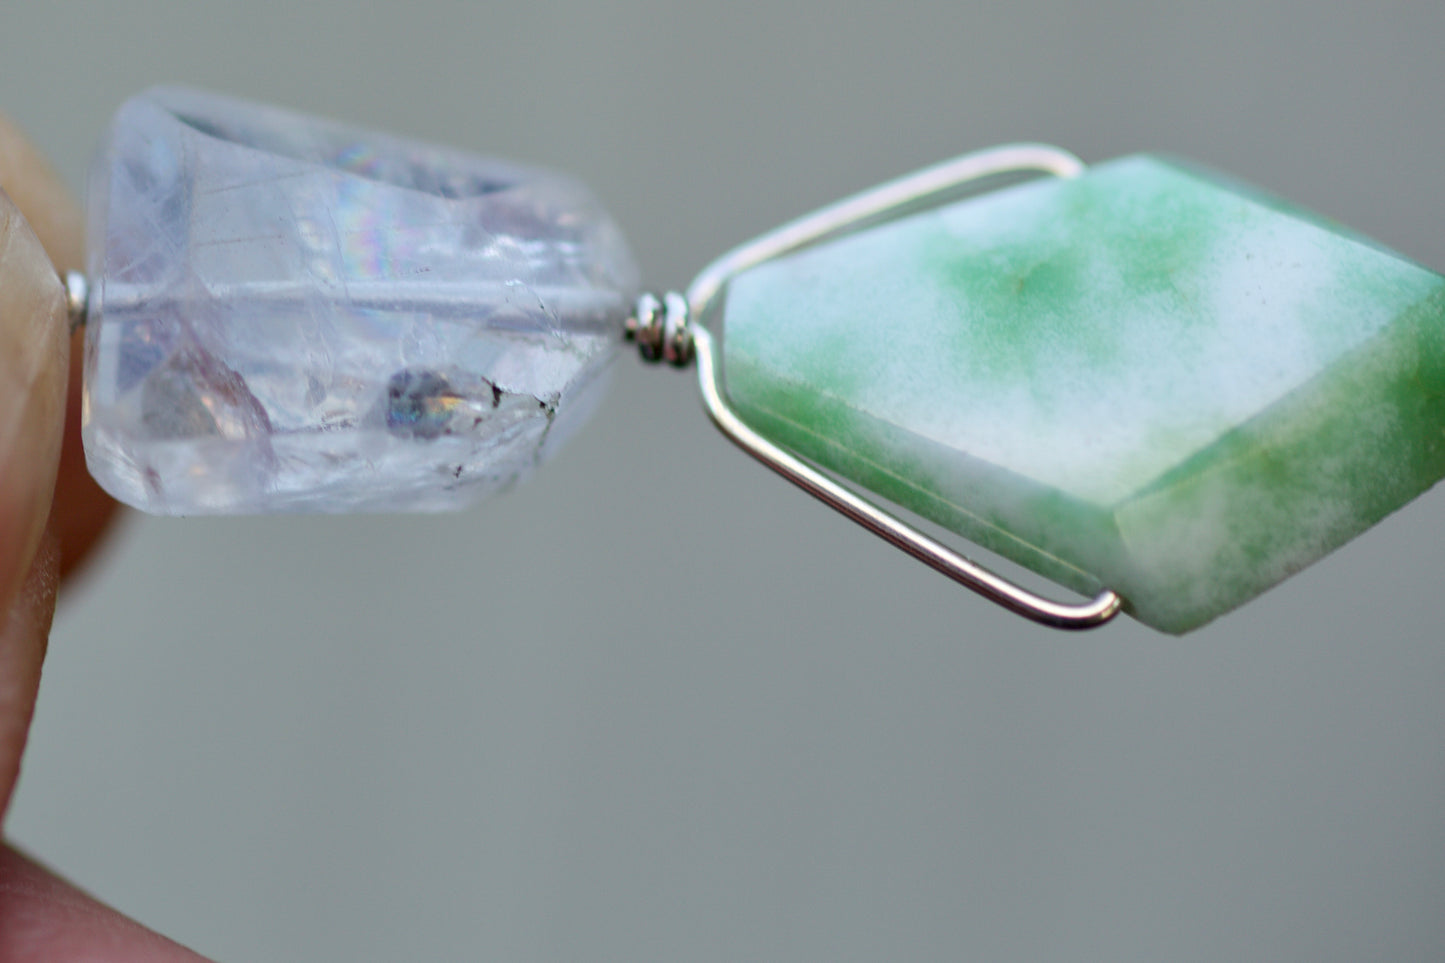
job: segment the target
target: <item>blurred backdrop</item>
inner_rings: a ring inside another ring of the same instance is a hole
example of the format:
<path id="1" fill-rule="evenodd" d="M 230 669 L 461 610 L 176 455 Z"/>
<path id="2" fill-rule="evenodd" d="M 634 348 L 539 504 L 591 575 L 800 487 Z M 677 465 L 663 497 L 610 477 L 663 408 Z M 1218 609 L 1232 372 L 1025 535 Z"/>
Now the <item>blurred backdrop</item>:
<path id="1" fill-rule="evenodd" d="M 710 431 L 687 377 L 622 357 L 611 396 L 591 427 L 529 484 L 460 516 L 129 521 L 89 577 L 63 600 L 24 776 L 8 828 L 16 841 L 116 906 L 205 953 L 232 960 L 1445 959 L 1445 649 L 1440 625 L 1445 496 L 1437 491 L 1255 604 L 1182 641 L 1121 623 L 1080 637 L 1035 628 L 970 596 L 783 485 Z M 651 285 L 679 285 L 721 250 L 841 195 L 966 150 L 1021 138 L 1059 142 L 1092 161 L 1139 149 L 1168 149 L 1231 171 L 1360 228 L 1432 267 L 1445 269 L 1445 5 L 1423 0 L 1138 2 L 532 3 L 42 3 L 0 0 L 0 99 L 78 187 L 100 129 L 123 97 L 154 82 L 181 81 L 572 171 L 598 191 L 628 231 Z"/>

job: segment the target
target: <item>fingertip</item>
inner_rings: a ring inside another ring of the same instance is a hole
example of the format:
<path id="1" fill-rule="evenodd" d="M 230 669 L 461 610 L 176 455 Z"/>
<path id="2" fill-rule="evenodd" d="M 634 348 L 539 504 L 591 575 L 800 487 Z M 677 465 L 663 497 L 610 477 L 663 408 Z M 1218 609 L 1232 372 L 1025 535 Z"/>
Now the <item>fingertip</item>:
<path id="1" fill-rule="evenodd" d="M 116 516 L 118 506 L 91 478 L 86 467 L 80 433 L 84 335 L 83 329 L 69 338 L 69 367 L 66 376 L 64 424 L 49 527 L 60 543 L 60 572 L 63 579 L 79 567 L 90 555 Z M 70 193 L 47 162 L 13 123 L 0 113 L 0 183 L 28 223 L 58 273 L 83 267 L 82 215 Z"/>
<path id="2" fill-rule="evenodd" d="M 52 504 L 64 422 L 68 348 L 64 292 L 46 254 L 24 218 L 0 187 L 0 612 L 8 609 L 11 596 L 29 569 Z"/>
<path id="3" fill-rule="evenodd" d="M 13 849 L 0 846 L 0 959 L 12 963 L 62 963 L 101 960 L 111 963 L 204 963 L 204 958 L 102 904 Z"/>

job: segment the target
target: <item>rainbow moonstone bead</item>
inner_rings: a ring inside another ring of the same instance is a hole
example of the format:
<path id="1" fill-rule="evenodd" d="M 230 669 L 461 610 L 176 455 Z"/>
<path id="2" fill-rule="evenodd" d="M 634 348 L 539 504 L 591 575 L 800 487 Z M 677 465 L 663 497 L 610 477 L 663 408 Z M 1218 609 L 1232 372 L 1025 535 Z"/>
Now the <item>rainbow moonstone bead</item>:
<path id="1" fill-rule="evenodd" d="M 83 435 L 91 473 L 116 498 L 160 514 L 446 509 L 514 482 L 555 449 L 592 408 L 636 293 L 637 271 L 617 228 L 584 187 L 558 175 L 195 91 L 156 88 L 122 105 L 93 171 L 90 202 L 89 310 Z"/>

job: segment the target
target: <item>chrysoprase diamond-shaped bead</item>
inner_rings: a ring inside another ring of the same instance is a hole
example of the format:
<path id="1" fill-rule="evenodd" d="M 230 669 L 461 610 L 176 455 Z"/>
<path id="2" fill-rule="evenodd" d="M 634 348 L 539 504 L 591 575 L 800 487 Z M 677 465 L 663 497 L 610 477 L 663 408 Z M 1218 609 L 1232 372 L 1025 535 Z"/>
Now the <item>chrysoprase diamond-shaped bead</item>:
<path id="1" fill-rule="evenodd" d="M 636 292 L 636 269 L 616 227 L 583 187 L 562 176 L 198 92 L 160 88 L 122 106 L 91 177 L 90 280 L 84 435 L 90 471 L 115 496 L 145 510 L 166 514 L 455 508 L 526 473 L 588 413 Z"/>
<path id="2" fill-rule="evenodd" d="M 1138 619 L 1168 632 L 1186 632 L 1235 607 L 1359 533 L 1445 475 L 1445 279 L 1336 226 L 1254 191 L 1158 158 L 1139 155 L 1095 167 L 1077 179 L 1037 181 L 912 216 L 756 267 L 731 280 L 723 309 L 724 378 L 730 400 L 757 429 L 831 469 L 998 552 L 1084 592 L 1113 587 Z"/>

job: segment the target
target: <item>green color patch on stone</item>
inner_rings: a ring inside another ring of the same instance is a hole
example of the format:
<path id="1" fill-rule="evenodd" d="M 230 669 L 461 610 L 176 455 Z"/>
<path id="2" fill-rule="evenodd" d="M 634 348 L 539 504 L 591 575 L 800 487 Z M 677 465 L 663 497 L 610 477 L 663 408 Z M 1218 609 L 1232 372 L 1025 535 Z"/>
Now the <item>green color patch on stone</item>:
<path id="1" fill-rule="evenodd" d="M 1085 594 L 1106 586 L 1120 592 L 1134 617 L 1166 632 L 1187 632 L 1236 607 L 1374 524 L 1445 476 L 1445 279 L 1349 231 L 1251 188 L 1154 156 L 1133 156 L 1096 166 L 1077 179 L 1036 181 L 900 219 L 757 266 L 730 280 L 721 307 L 725 392 L 744 419 L 764 435 L 874 492 Z"/>

